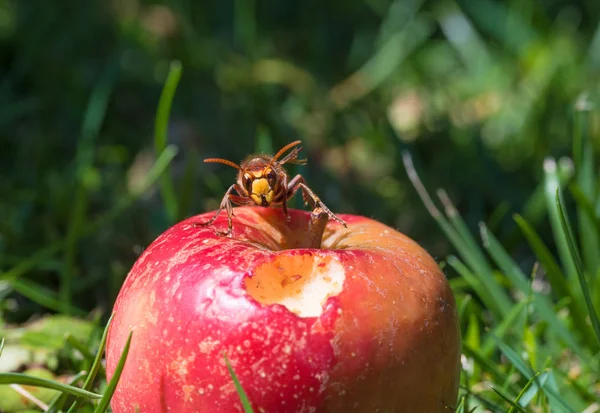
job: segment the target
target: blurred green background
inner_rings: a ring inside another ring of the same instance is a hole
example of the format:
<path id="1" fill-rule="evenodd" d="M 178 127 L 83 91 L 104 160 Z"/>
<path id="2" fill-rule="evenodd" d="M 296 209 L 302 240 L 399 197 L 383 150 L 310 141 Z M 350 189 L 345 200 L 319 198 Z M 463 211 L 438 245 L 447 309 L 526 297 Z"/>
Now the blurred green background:
<path id="1" fill-rule="evenodd" d="M 178 219 L 216 208 L 225 189 L 232 183 L 236 172 L 227 166 L 202 164 L 204 157 L 222 157 L 238 162 L 253 151 L 271 152 L 296 139 L 302 139 L 309 164 L 297 169 L 332 210 L 369 216 L 400 229 L 421 243 L 436 257 L 444 257 L 451 249 L 408 181 L 401 154 L 408 149 L 426 186 L 445 188 L 473 231 L 480 220 L 486 222 L 518 260 L 530 267 L 534 259 L 511 218 L 518 211 L 552 244 L 539 185 L 545 156 L 565 157 L 560 163 L 562 173 L 569 176 L 575 107 L 595 97 L 600 70 L 600 1 L 386 0 L 281 1 L 269 0 L 192 1 L 92 0 L 86 1 L 0 0 L 0 272 L 0 310 L 4 321 L 19 322 L 48 309 L 84 313 L 94 308 L 109 309 L 128 270 L 143 248 Z M 182 71 L 168 123 L 168 142 L 179 149 L 165 180 L 167 199 L 155 184 L 140 193 L 156 156 L 155 119 L 161 93 L 173 61 L 180 62 Z"/>

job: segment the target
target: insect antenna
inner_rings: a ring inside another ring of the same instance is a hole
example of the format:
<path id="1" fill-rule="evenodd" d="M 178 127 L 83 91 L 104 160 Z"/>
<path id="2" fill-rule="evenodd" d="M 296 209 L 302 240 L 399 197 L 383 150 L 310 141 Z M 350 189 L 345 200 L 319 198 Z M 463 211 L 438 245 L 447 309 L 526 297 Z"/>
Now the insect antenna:
<path id="1" fill-rule="evenodd" d="M 282 159 L 280 161 L 276 161 L 278 157 L 282 155 L 285 151 L 294 146 L 301 144 L 301 141 L 297 140 L 287 145 L 283 148 L 273 157 L 272 162 L 276 162 L 281 165 L 288 163 L 303 165 L 307 163 L 307 159 L 298 159 L 298 155 L 303 148 L 301 147 L 295 148 L 287 155 Z"/>
<path id="2" fill-rule="evenodd" d="M 307 159 L 298 159 L 299 152 L 302 150 L 302 147 L 298 148 L 296 148 L 286 156 L 280 161 L 277 162 L 281 165 L 282 165 L 286 163 L 304 165 L 308 164 L 307 163 Z"/>
<path id="3" fill-rule="evenodd" d="M 232 167 L 236 169 L 241 170 L 241 167 L 237 164 L 231 161 L 225 159 L 219 158 L 208 158 L 203 160 L 206 163 L 221 163 Z"/>
<path id="4" fill-rule="evenodd" d="M 273 161 L 277 160 L 279 157 L 289 149 L 302 143 L 300 142 L 302 141 L 298 140 L 288 144 L 278 151 L 273 157 Z"/>

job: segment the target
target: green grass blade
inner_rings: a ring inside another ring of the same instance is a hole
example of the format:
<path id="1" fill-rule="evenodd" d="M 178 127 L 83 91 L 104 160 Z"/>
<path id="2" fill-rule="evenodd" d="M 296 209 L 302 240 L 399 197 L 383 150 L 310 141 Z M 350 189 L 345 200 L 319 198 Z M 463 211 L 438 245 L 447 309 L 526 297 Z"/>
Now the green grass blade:
<path id="1" fill-rule="evenodd" d="M 466 294 L 459 303 L 458 311 L 459 320 L 466 320 L 468 316 L 468 314 L 472 312 L 473 300 L 472 296 L 470 294 Z M 454 287 L 451 282 L 451 286 L 454 291 Z M 460 281 L 459 277 L 454 279 L 459 279 Z"/>
<path id="2" fill-rule="evenodd" d="M 503 318 L 510 310 L 511 302 L 505 290 L 501 288 L 494 278 L 491 269 L 485 260 L 481 258 L 479 248 L 475 243 L 464 239 L 463 235 L 468 232 L 463 227 L 461 220 L 450 202 L 446 202 L 446 209 L 456 227 L 449 222 L 436 207 L 419 177 L 414 167 L 410 153 L 404 151 L 403 156 L 404 166 L 410 180 L 427 210 L 467 264 L 469 265 L 471 274 L 475 277 L 473 287 L 478 295 L 498 318 Z"/>
<path id="3" fill-rule="evenodd" d="M 555 381 L 554 378 L 553 372 L 550 370 L 541 375 L 536 381 L 536 385 L 539 386 L 547 397 L 549 404 L 549 411 L 555 412 L 578 413 L 565 399 L 560 393 Z M 533 392 L 533 388 L 528 391 Z"/>
<path id="4" fill-rule="evenodd" d="M 538 376 L 539 376 L 539 373 L 536 373 L 526 384 L 519 393 L 514 401 L 515 403 L 519 403 L 520 401 L 534 382 L 536 381 Z M 507 413 L 513 413 L 515 410 L 515 408 L 511 406 Z M 518 404 L 516 408 L 520 411 L 522 411 L 522 407 Z M 525 403 L 525 405 L 527 404 L 529 403 Z"/>
<path id="5" fill-rule="evenodd" d="M 492 390 L 511 406 L 510 410 L 514 411 L 514 409 L 521 413 L 527 413 L 526 411 L 521 408 L 518 404 L 513 401 L 507 396 L 503 394 L 500 390 L 495 387 L 492 387 Z"/>
<path id="6" fill-rule="evenodd" d="M 541 181 L 538 185 L 532 192 L 521 210 L 520 215 L 534 227 L 543 222 L 543 220 L 548 216 L 548 210 L 546 205 L 545 182 Z M 572 178 L 573 174 L 572 167 L 563 163 L 559 163 L 557 172 L 560 186 L 565 185 Z M 504 244 L 507 246 L 514 246 L 520 242 L 520 233 L 518 228 L 514 228 L 505 238 Z"/>
<path id="7" fill-rule="evenodd" d="M 560 259 L 567 277 L 574 277 L 576 273 L 576 267 L 569 249 L 565 233 L 562 227 L 560 216 L 556 202 L 556 193 L 560 188 L 559 180 L 556 169 L 557 169 L 555 160 L 551 158 L 547 158 L 544 162 L 545 185 L 546 205 L 548 209 L 550 221 L 556 245 L 559 253 Z"/>
<path id="8" fill-rule="evenodd" d="M 583 380 L 580 382 L 581 377 L 575 377 L 569 376 L 569 372 L 567 371 L 556 370 L 556 372 L 560 377 L 565 387 L 569 386 L 572 391 L 579 396 L 580 399 L 585 403 L 590 403 L 598 400 L 597 394 L 594 388 L 584 381 Z"/>
<path id="9" fill-rule="evenodd" d="M 521 374 L 524 377 L 529 380 L 534 378 L 534 373 L 531 368 L 521 358 L 516 351 L 509 347 L 508 345 L 498 338 L 497 341 L 499 347 L 502 352 L 512 364 Z M 564 411 L 570 413 L 576 413 L 572 408 L 568 406 L 561 396 L 551 389 L 546 387 L 536 378 L 535 381 L 536 385 L 543 390 L 547 397 L 555 403 L 560 404 Z"/>
<path id="10" fill-rule="evenodd" d="M 235 0 L 234 5 L 234 22 L 233 26 L 236 45 L 242 48 L 248 55 L 252 55 L 256 47 L 257 29 L 257 25 L 256 0 Z"/>
<path id="11" fill-rule="evenodd" d="M 576 412 L 575 408 L 565 400 L 560 393 L 560 390 L 556 382 L 553 370 L 548 370 L 542 374 L 539 380 L 540 385 L 546 396 L 549 402 L 549 411 L 554 412 Z M 576 409 L 578 411 L 583 411 L 579 409 L 582 407 Z"/>
<path id="12" fill-rule="evenodd" d="M 492 335 L 491 336 L 495 339 L 497 344 L 502 352 L 512 364 L 521 374 L 523 376 L 529 379 L 533 377 L 534 373 L 529 365 L 526 364 L 515 350 L 513 349 L 501 339 Z"/>
<path id="13" fill-rule="evenodd" d="M 4 347 L 5 343 L 5 339 L 3 337 L 0 341 L 0 356 L 1 358 Z"/>
<path id="14" fill-rule="evenodd" d="M 87 360 L 91 362 L 94 360 L 94 356 L 89 350 L 89 349 L 70 333 L 65 334 L 65 339 L 68 344 L 76 350 Z"/>
<path id="15" fill-rule="evenodd" d="M 112 221 L 115 217 L 119 215 L 150 189 L 155 182 L 160 178 L 167 169 L 171 162 L 177 154 L 177 148 L 173 145 L 169 145 L 161 153 L 152 167 L 148 171 L 143 182 L 132 191 L 129 197 L 127 197 L 120 202 L 101 219 L 97 220 L 95 224 L 90 227 L 89 231 L 94 232 L 108 223 L 103 221 Z"/>
<path id="16" fill-rule="evenodd" d="M 95 143 L 105 118 L 108 105 L 115 82 L 118 65 L 111 63 L 89 99 L 83 121 L 81 135 L 77 149 L 75 174 L 76 180 L 72 207 L 69 215 L 70 219 L 67 227 L 66 242 L 63 258 L 64 262 L 59 293 L 60 301 L 64 303 L 68 314 L 72 297 L 72 284 L 75 271 L 79 234 L 85 222 L 89 198 L 89 185 L 86 181 L 86 177 L 92 169 L 94 159 Z"/>
<path id="17" fill-rule="evenodd" d="M 477 276 L 460 260 L 456 256 L 450 255 L 447 259 L 447 263 L 467 282 L 479 297 L 486 305 L 493 300 L 493 295 L 485 287 Z"/>
<path id="18" fill-rule="evenodd" d="M 516 303 L 506 317 L 492 330 L 492 334 L 497 337 L 502 338 L 513 328 L 519 317 L 521 317 L 529 304 L 528 300 L 523 300 Z M 488 335 L 484 341 L 481 351 L 483 357 L 487 358 L 491 357 L 496 348 L 495 341 L 493 338 Z"/>
<path id="19" fill-rule="evenodd" d="M 104 330 L 99 346 L 98 350 L 91 366 L 85 380 L 83 387 L 84 390 L 91 390 L 93 384 L 98 372 L 104 372 L 104 368 L 102 365 L 102 357 L 105 349 L 108 332 L 112 321 L 114 316 L 114 312 L 109 319 Z M 77 398 L 67 413 L 75 413 L 81 404 L 82 400 Z"/>
<path id="20" fill-rule="evenodd" d="M 63 408 L 67 401 L 69 397 L 72 396 L 67 393 L 60 393 L 48 406 L 48 410 L 44 413 L 61 413 Z M 79 379 L 85 375 L 85 372 L 80 372 L 75 375 L 69 381 L 68 385 L 74 386 Z"/>
<path id="21" fill-rule="evenodd" d="M 102 364 L 102 357 L 105 349 L 109 328 L 114 316 L 114 312 L 109 319 L 103 332 L 99 346 L 94 359 L 90 368 L 83 387 L 84 389 L 89 390 L 92 388 L 93 384 L 95 378 L 98 373 L 104 374 L 104 368 Z"/>
<path id="22" fill-rule="evenodd" d="M 557 297 L 565 297 L 574 298 L 569 286 L 567 280 L 558 264 L 549 250 L 530 224 L 520 215 L 516 214 L 514 219 L 533 250 L 538 260 L 546 272 L 546 275 Z"/>
<path id="23" fill-rule="evenodd" d="M 527 200 L 524 205 L 522 209 L 522 213 L 525 218 L 530 222 L 536 224 L 540 222 L 544 219 L 547 214 L 547 210 L 545 202 L 545 192 L 544 183 L 540 183 L 532 193 Z"/>
<path id="24" fill-rule="evenodd" d="M 472 312 L 469 316 L 469 319 L 467 327 L 463 337 L 463 345 L 466 345 L 470 347 L 479 349 L 481 346 L 481 330 L 479 322 L 478 315 Z M 467 382 L 470 387 L 472 387 L 478 383 L 481 379 L 480 369 L 479 365 L 475 363 L 472 370 L 470 377 L 467 377 Z"/>
<path id="25" fill-rule="evenodd" d="M 583 191 L 576 183 L 572 183 L 569 187 L 569 189 L 578 206 L 578 213 L 587 215 L 589 224 L 594 228 L 596 232 L 600 234 L 600 221 L 596 215 L 594 207 L 588 197 Z M 600 268 L 600 264 L 599 266 L 594 268 Z"/>
<path id="26" fill-rule="evenodd" d="M 449 411 L 453 411 L 456 413 L 464 413 L 465 411 L 465 403 L 466 397 L 462 396 L 464 397 L 461 397 L 458 404 L 455 409 L 449 409 Z"/>
<path id="27" fill-rule="evenodd" d="M 484 355 L 477 349 L 473 348 L 466 344 L 463 347 L 463 351 L 466 356 L 471 358 L 482 367 L 482 371 L 487 372 L 490 376 L 494 378 L 496 382 L 504 382 L 508 380 L 509 376 L 502 372 L 498 367 L 493 361 L 492 359 Z M 519 390 L 516 386 L 514 390 Z"/>
<path id="28" fill-rule="evenodd" d="M 573 142 L 573 158 L 576 170 L 575 179 L 578 187 L 584 196 L 591 198 L 595 197 L 595 189 L 596 181 L 594 159 L 594 152 L 591 141 L 589 121 L 589 116 L 590 104 L 586 100 L 586 95 L 580 97 L 576 105 L 575 126 L 575 130 Z M 595 276 L 596 269 L 600 267 L 600 256 L 598 252 L 600 249 L 599 232 L 594 228 L 596 221 L 595 215 L 589 215 L 585 208 L 578 203 L 577 212 L 582 253 L 585 268 L 590 276 Z"/>
<path id="29" fill-rule="evenodd" d="M 181 183 L 178 188 L 179 194 L 179 199 L 178 203 L 179 207 L 178 214 L 178 221 L 183 219 L 188 216 L 191 209 L 193 198 L 197 192 L 196 174 L 198 170 L 198 166 L 200 163 L 200 158 L 198 152 L 194 149 L 188 149 L 186 156 L 185 169 Z"/>
<path id="30" fill-rule="evenodd" d="M 472 268 L 476 270 L 474 274 L 480 278 L 482 283 L 493 292 L 497 299 L 501 299 L 506 307 L 510 308 L 512 304 L 507 294 L 493 276 L 493 271 L 486 258 L 481 248 L 471 233 L 449 197 L 445 191 L 440 189 L 437 193 L 440 200 L 444 206 L 446 215 L 458 233 L 465 246 L 464 250 L 469 252 L 469 257 L 464 256 L 465 262 L 468 257 Z"/>
<path id="31" fill-rule="evenodd" d="M 483 245 L 504 275 L 512 284 L 515 287 L 524 294 L 529 294 L 530 286 L 526 276 L 502 246 L 493 233 L 490 232 L 484 223 L 480 223 L 480 231 Z"/>
<path id="32" fill-rule="evenodd" d="M 70 304 L 72 300 L 72 285 L 75 274 L 75 259 L 77 252 L 79 233 L 84 222 L 88 203 L 88 196 L 87 189 L 82 185 L 78 185 L 75 191 L 74 199 L 67 231 L 66 240 L 66 244 L 64 250 L 64 265 L 61 272 L 60 297 L 61 301 L 66 304 Z"/>
<path id="33" fill-rule="evenodd" d="M 353 102 L 362 98 L 384 83 L 412 52 L 420 47 L 434 32 L 434 23 L 417 15 L 402 28 L 389 36 L 386 40 L 357 71 L 340 83 L 332 88 L 328 95 L 335 104 L 341 111 Z M 361 79 L 362 87 L 357 89 L 354 85 L 356 79 Z"/>
<path id="34" fill-rule="evenodd" d="M 55 298 L 55 293 L 30 280 L 25 281 L 21 279 L 16 279 L 9 281 L 12 288 L 21 295 L 38 304 L 46 308 L 59 312 L 67 314 L 72 314 L 80 316 L 86 316 L 86 312 L 66 302 L 64 302 L 59 298 Z"/>
<path id="35" fill-rule="evenodd" d="M 523 294 L 532 296 L 532 303 L 537 311 L 538 315 L 549 324 L 555 334 L 559 337 L 580 355 L 584 355 L 583 351 L 573 337 L 569 330 L 558 317 L 549 299 L 541 294 L 533 292 L 526 276 L 502 246 L 495 236 L 488 230 L 483 222 L 480 227 L 484 245 L 500 269 L 516 288 L 518 288 Z"/>
<path id="36" fill-rule="evenodd" d="M 20 373 L 0 373 L 0 384 L 18 384 L 46 388 L 63 392 L 75 396 L 83 397 L 89 399 L 101 399 L 102 395 L 58 382 L 46 379 L 36 377 Z"/>
<path id="37" fill-rule="evenodd" d="M 234 383 L 245 413 L 253 413 L 253 408 L 252 410 L 251 404 L 248 398 L 231 365 L 226 355 L 227 354 L 223 354 L 227 368 L 232 379 Z"/>
<path id="38" fill-rule="evenodd" d="M 585 310 L 581 305 L 579 297 L 572 289 L 562 271 L 550 252 L 543 242 L 528 222 L 518 215 L 514 216 L 515 221 L 525 236 L 530 246 L 533 250 L 541 266 L 545 269 L 547 278 L 551 285 L 556 297 L 563 299 L 567 297 L 567 305 L 570 311 L 571 319 L 575 325 L 578 332 L 584 336 L 586 342 L 592 342 L 594 339 L 587 325 Z"/>
<path id="39" fill-rule="evenodd" d="M 437 191 L 438 196 L 444 207 L 446 215 L 456 230 L 466 246 L 467 250 L 472 254 L 472 261 L 477 263 L 477 267 L 484 269 L 486 273 L 491 273 L 492 269 L 486 259 L 479 245 L 469 230 L 466 224 L 458 212 L 456 208 L 447 194 L 445 190 L 439 189 Z"/>
<path id="40" fill-rule="evenodd" d="M 459 388 L 465 392 L 466 394 L 479 401 L 482 406 L 486 409 L 486 412 L 504 413 L 505 409 L 504 406 L 500 406 L 493 401 L 488 399 L 482 395 L 475 393 L 469 389 L 461 385 Z M 475 406 L 468 412 L 471 413 L 477 412 L 478 406 Z"/>
<path id="41" fill-rule="evenodd" d="M 162 152 L 166 149 L 168 142 L 169 119 L 173 100 L 182 72 L 182 67 L 180 61 L 173 61 L 170 66 L 168 75 L 160 97 L 155 120 L 154 145 L 157 154 Z M 160 190 L 168 218 L 171 223 L 175 222 L 179 214 L 179 207 L 176 195 L 170 168 L 167 168 L 160 179 Z"/>
<path id="42" fill-rule="evenodd" d="M 105 392 L 102 396 L 100 401 L 93 413 L 104 413 L 108 408 L 112 397 L 116 388 L 124 367 L 130 347 L 131 342 L 133 334 L 133 332 L 130 332 L 122 352 L 118 363 L 115 369 L 113 376 L 110 381 L 107 385 Z"/>
<path id="43" fill-rule="evenodd" d="M 576 268 L 577 275 L 591 322 L 598 343 L 600 346 L 600 321 L 592 300 L 584 271 L 582 260 L 575 242 L 571 226 L 568 218 L 565 213 L 564 205 L 559 190 L 556 193 L 556 203 L 568 247 Z"/>
<path id="44" fill-rule="evenodd" d="M 492 211 L 487 219 L 487 223 L 488 227 L 492 230 L 498 230 L 502 222 L 505 218 L 509 212 L 511 207 L 510 203 L 507 201 L 503 201 Z"/>

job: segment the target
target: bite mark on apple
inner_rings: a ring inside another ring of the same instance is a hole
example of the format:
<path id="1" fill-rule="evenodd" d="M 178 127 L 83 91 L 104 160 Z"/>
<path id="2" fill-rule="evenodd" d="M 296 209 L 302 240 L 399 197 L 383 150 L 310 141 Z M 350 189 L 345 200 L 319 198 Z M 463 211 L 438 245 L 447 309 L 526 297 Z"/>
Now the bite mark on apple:
<path id="1" fill-rule="evenodd" d="M 280 304 L 300 317 L 319 317 L 328 298 L 336 296 L 342 292 L 345 278 L 345 269 L 334 255 L 314 254 L 310 252 L 304 252 L 299 254 L 284 253 L 277 256 L 274 260 L 258 266 L 252 276 L 244 279 L 246 292 L 254 299 L 264 305 Z"/>

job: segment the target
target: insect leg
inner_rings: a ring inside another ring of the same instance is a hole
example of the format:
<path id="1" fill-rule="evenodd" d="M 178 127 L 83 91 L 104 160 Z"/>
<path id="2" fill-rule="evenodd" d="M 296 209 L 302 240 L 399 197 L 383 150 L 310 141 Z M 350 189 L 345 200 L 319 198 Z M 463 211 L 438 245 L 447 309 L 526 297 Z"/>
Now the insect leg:
<path id="1" fill-rule="evenodd" d="M 302 176 L 298 174 L 289 182 L 287 188 L 288 190 L 286 199 L 288 199 L 294 196 L 296 192 L 300 189 L 299 183 L 303 183 L 306 184 L 306 182 Z M 302 195 L 303 201 L 305 206 L 312 202 L 312 205 L 315 209 L 314 201 L 314 197 L 312 200 L 305 191 L 302 191 Z M 317 200 L 319 198 L 313 193 L 313 194 Z"/>
<path id="2" fill-rule="evenodd" d="M 302 190 L 302 194 L 305 204 L 311 203 L 313 210 L 320 208 L 329 216 L 329 218 L 333 219 L 341 224 L 345 227 L 348 227 L 345 221 L 335 215 L 320 199 L 306 184 L 306 182 L 301 175 L 297 175 L 289 182 L 288 189 L 287 198 L 291 198 L 300 188 Z"/>
<path id="3" fill-rule="evenodd" d="M 288 198 L 288 188 L 289 188 L 287 180 L 288 178 L 286 174 L 284 174 L 283 177 L 282 188 L 283 186 L 282 201 L 282 208 L 284 216 L 287 222 L 290 222 L 291 219 L 288 212 L 287 202 Z"/>
<path id="4" fill-rule="evenodd" d="M 203 223 L 195 223 L 194 226 L 208 226 L 214 223 L 214 222 L 220 214 L 222 210 L 226 210 L 228 217 L 228 231 L 224 232 L 217 231 L 217 234 L 227 236 L 231 234 L 232 230 L 232 220 L 233 212 L 232 203 L 230 199 L 231 193 L 234 189 L 238 192 L 238 184 L 232 184 L 226 192 L 215 215 L 208 221 Z"/>
<path id="5" fill-rule="evenodd" d="M 299 154 L 302 149 L 302 147 L 300 147 L 293 150 L 287 155 L 284 158 L 277 162 L 281 165 L 288 163 L 303 165 L 306 165 L 307 161 L 307 159 L 298 159 Z"/>

